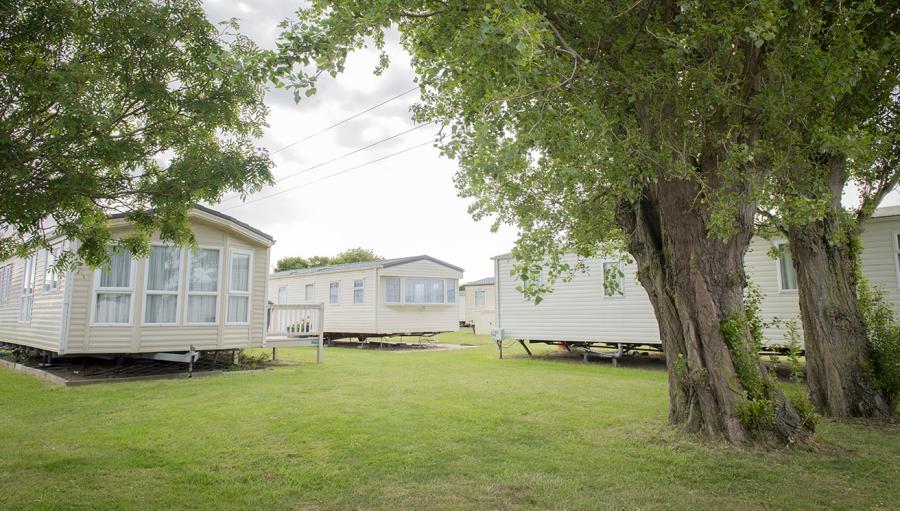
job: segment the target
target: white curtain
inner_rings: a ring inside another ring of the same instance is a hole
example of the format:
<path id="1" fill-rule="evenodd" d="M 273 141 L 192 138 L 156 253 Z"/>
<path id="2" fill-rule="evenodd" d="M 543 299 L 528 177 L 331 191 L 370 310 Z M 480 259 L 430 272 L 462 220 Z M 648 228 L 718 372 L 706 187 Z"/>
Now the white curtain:
<path id="1" fill-rule="evenodd" d="M 425 304 L 440 303 L 444 303 L 444 280 L 438 279 L 407 279 L 406 284 L 406 303 L 421 303 Z"/>
<path id="2" fill-rule="evenodd" d="M 796 275 L 793 264 L 792 255 L 787 244 L 778 245 L 781 251 L 779 261 L 781 273 L 781 290 L 792 290 L 797 289 Z"/>
<path id="3" fill-rule="evenodd" d="M 227 321 L 230 323 L 243 323 L 248 321 L 249 303 L 249 297 L 245 296 L 230 296 L 228 300 L 228 312 Z"/>
<path id="4" fill-rule="evenodd" d="M 452 279 L 448 279 L 446 282 L 447 290 L 447 303 L 456 303 L 456 281 Z"/>
<path id="5" fill-rule="evenodd" d="M 180 249 L 176 247 L 157 246 L 153 246 L 147 263 L 149 267 L 147 281 L 147 289 L 151 291 L 177 291 L 178 287 L 180 263 Z"/>
<path id="6" fill-rule="evenodd" d="M 189 291 L 212 292 L 216 292 L 218 288 L 219 262 L 219 250 L 215 249 L 200 249 L 191 253 L 190 260 Z"/>
<path id="7" fill-rule="evenodd" d="M 192 323 L 216 323 L 217 295 L 192 295 L 188 297 L 188 315 L 187 322 Z"/>
<path id="8" fill-rule="evenodd" d="M 101 293 L 97 295 L 97 303 L 95 309 L 95 322 L 99 323 L 122 324 L 127 324 L 129 320 L 129 314 L 131 299 L 130 294 L 115 294 Z"/>
<path id="9" fill-rule="evenodd" d="M 353 304 L 360 304 L 364 303 L 364 280 L 354 280 L 353 297 Z"/>
<path id="10" fill-rule="evenodd" d="M 130 288 L 131 253 L 127 250 L 120 253 L 115 253 L 109 252 L 110 258 L 110 266 L 101 270 L 99 288 Z"/>
<path id="11" fill-rule="evenodd" d="M 339 282 L 333 282 L 329 284 L 329 304 L 339 304 Z"/>
<path id="12" fill-rule="evenodd" d="M 385 279 L 385 303 L 400 303 L 401 293 L 401 288 L 400 279 Z"/>
<path id="13" fill-rule="evenodd" d="M 166 294 L 162 295 L 146 295 L 145 320 L 146 323 L 175 323 L 177 315 L 177 295 L 171 294 Z"/>
<path id="14" fill-rule="evenodd" d="M 230 291 L 249 292 L 250 255 L 246 254 L 242 254 L 234 253 L 231 258 Z"/>

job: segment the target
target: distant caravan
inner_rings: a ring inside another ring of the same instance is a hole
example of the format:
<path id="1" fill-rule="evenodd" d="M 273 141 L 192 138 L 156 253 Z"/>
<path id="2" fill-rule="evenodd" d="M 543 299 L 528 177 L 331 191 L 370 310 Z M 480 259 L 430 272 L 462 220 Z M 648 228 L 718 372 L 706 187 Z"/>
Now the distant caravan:
<path id="1" fill-rule="evenodd" d="M 555 281 L 552 292 L 544 295 L 538 305 L 527 299 L 516 289 L 523 283 L 510 273 L 515 260 L 508 254 L 493 257 L 497 292 L 495 324 L 492 334 L 496 340 L 517 340 L 527 349 L 527 343 L 545 343 L 558 344 L 568 349 L 575 347 L 588 350 L 594 346 L 612 347 L 619 351 L 609 356 L 616 356 L 633 349 L 661 349 L 661 342 L 655 314 L 646 292 L 635 277 L 636 267 L 628 256 L 586 260 L 587 273 L 576 272 L 571 282 Z M 768 240 L 758 237 L 753 240 L 745 261 L 750 282 L 758 286 L 763 295 L 761 315 L 768 325 L 764 333 L 764 346 L 775 351 L 786 348 L 789 322 L 795 322 L 802 337 L 796 278 L 786 240 L 775 238 Z M 872 285 L 884 290 L 896 313 L 900 315 L 900 206 L 880 208 L 865 224 L 861 237 L 863 248 L 860 258 L 863 272 Z M 575 264 L 576 256 L 570 255 L 563 258 L 564 262 Z M 781 255 L 774 259 L 768 255 L 774 247 Z"/>
<path id="2" fill-rule="evenodd" d="M 271 273 L 269 280 L 269 300 L 275 308 L 297 304 L 324 304 L 324 338 L 329 341 L 342 338 L 353 338 L 363 341 L 372 338 L 399 336 L 414 336 L 425 337 L 458 329 L 457 292 L 464 269 L 426 255 L 374 261 Z"/>

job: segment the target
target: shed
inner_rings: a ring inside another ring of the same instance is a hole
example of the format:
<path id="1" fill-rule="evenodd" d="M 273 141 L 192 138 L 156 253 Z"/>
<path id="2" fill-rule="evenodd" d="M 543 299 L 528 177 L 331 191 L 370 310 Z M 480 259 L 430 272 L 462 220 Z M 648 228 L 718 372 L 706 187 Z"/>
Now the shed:
<path id="1" fill-rule="evenodd" d="M 151 239 L 151 255 L 147 258 L 136 258 L 127 253 L 112 254 L 109 267 L 96 270 L 83 267 L 60 274 L 51 271 L 55 260 L 53 251 L 43 250 L 28 259 L 13 259 L 0 262 L 0 342 L 35 348 L 55 355 L 127 354 L 168 352 L 227 350 L 264 346 L 266 331 L 266 281 L 272 237 L 231 217 L 199 205 L 189 211 L 189 221 L 198 246 L 195 251 L 164 244 L 157 235 Z M 131 228 L 121 215 L 109 218 L 113 237 L 124 236 Z M 76 240 L 57 239 L 56 249 L 77 244 Z"/>
<path id="2" fill-rule="evenodd" d="M 495 277 L 489 277 L 464 284 L 460 288 L 464 290 L 464 324 L 472 327 L 477 335 L 490 335 L 495 323 L 496 302 Z"/>
<path id="3" fill-rule="evenodd" d="M 464 269 L 426 255 L 335 265 L 315 268 L 275 272 L 270 275 L 269 300 L 278 305 L 324 303 L 324 335 L 326 339 L 383 337 L 401 335 L 427 335 L 456 330 L 458 326 L 457 293 L 458 284 Z"/>

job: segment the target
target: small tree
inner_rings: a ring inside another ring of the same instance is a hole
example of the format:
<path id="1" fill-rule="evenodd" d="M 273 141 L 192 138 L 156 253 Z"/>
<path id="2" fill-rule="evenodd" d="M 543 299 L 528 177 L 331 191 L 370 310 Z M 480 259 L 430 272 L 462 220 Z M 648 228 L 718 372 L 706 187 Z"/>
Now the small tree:
<path id="1" fill-rule="evenodd" d="M 121 244 L 138 254 L 147 252 L 150 233 L 159 231 L 163 239 L 183 244 L 193 241 L 187 222 L 188 209 L 200 201 L 215 202 L 225 191 L 251 192 L 270 182 L 270 161 L 265 151 L 254 147 L 251 138 L 260 135 L 267 111 L 263 102 L 264 84 L 256 64 L 259 52 L 250 40 L 237 34 L 235 22 L 218 29 L 208 22 L 197 0 L 111 2 L 54 0 L 14 0 L 0 5 L 0 139 L 0 260 L 15 254 L 22 256 L 46 247 L 53 232 L 81 242 L 77 252 L 61 254 L 62 264 L 82 259 L 95 266 L 105 261 L 107 246 Z M 112 241 L 107 225 L 107 215 L 123 211 L 136 230 L 122 241 Z"/>
<path id="2" fill-rule="evenodd" d="M 358 247 L 346 250 L 333 257 L 325 256 L 313 256 L 308 259 L 295 256 L 282 258 L 277 262 L 275 271 L 286 271 L 290 270 L 311 268 L 341 264 L 360 262 L 379 261 L 384 259 L 375 254 L 373 250 Z"/>

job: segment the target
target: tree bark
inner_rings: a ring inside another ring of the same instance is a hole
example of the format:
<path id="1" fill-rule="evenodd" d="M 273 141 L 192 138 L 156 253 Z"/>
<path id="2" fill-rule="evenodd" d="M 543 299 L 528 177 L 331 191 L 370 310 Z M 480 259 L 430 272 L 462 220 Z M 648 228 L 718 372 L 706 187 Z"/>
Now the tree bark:
<path id="1" fill-rule="evenodd" d="M 855 253 L 851 245 L 857 235 L 856 226 L 848 226 L 841 222 L 843 211 L 840 201 L 840 193 L 843 189 L 843 158 L 834 156 L 829 163 L 831 183 L 834 194 L 828 213 L 821 219 L 806 225 L 787 227 L 787 235 L 796 274 L 805 347 L 807 380 L 811 400 L 821 413 L 835 417 L 877 417 L 891 415 L 887 398 L 871 382 L 864 369 L 869 360 L 865 321 L 858 308 L 855 270 L 857 262 Z"/>
<path id="2" fill-rule="evenodd" d="M 764 382 L 768 377 L 756 354 L 749 328 L 744 321 L 738 339 L 726 339 L 722 326 L 727 318 L 743 316 L 743 290 L 745 283 L 743 260 L 752 234 L 753 206 L 742 207 L 739 214 L 739 233 L 726 242 L 708 237 L 709 209 L 697 200 L 700 190 L 696 184 L 685 181 L 668 180 L 646 188 L 638 202 L 619 204 L 616 220 L 624 232 L 630 252 L 637 262 L 639 280 L 648 293 L 658 322 L 668 370 L 670 399 L 669 420 L 690 432 L 700 432 L 711 438 L 723 438 L 734 445 L 744 443 L 760 433 L 786 443 L 807 441 L 812 433 L 799 415 L 774 386 L 766 386 L 767 399 L 771 401 L 775 417 L 761 432 L 742 421 L 741 411 L 751 397 L 745 380 L 747 363 L 754 382 Z M 742 363 L 745 370 L 741 375 L 736 367 Z"/>

